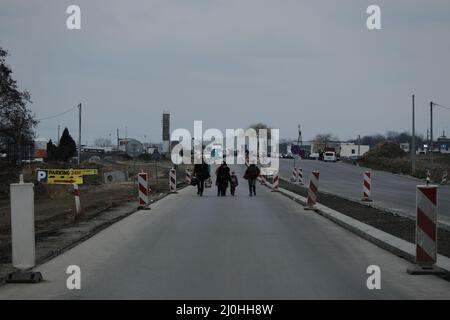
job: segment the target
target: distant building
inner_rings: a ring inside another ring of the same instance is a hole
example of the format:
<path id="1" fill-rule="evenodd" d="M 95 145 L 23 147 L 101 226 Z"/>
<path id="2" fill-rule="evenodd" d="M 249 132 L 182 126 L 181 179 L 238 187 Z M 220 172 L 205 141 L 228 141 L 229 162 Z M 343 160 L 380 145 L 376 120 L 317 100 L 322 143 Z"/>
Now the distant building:
<path id="1" fill-rule="evenodd" d="M 363 155 L 370 150 L 370 146 L 368 145 L 360 145 L 358 146 L 357 144 L 348 142 L 349 143 L 341 143 L 340 146 L 340 157 L 343 158 L 356 158 Z M 359 149 L 359 153 L 358 155 L 358 151 Z"/>
<path id="2" fill-rule="evenodd" d="M 36 138 L 34 141 L 34 158 L 43 159 L 45 159 L 47 156 L 47 144 L 49 141 L 49 139 L 45 138 Z"/>
<path id="3" fill-rule="evenodd" d="M 138 140 L 130 138 L 126 138 L 128 139 L 119 139 L 119 148 L 118 146 L 119 151 L 126 152 L 126 147 L 129 142 L 136 142 L 141 143 Z"/>
<path id="4" fill-rule="evenodd" d="M 445 136 L 445 132 L 444 131 L 441 137 L 437 138 L 437 145 L 441 153 L 450 153 L 450 138 L 448 138 Z"/>

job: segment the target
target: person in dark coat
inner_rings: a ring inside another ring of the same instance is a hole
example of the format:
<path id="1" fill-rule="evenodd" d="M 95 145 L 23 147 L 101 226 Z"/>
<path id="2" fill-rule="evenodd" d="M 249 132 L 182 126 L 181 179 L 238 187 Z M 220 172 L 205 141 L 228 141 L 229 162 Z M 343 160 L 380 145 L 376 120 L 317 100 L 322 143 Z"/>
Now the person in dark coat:
<path id="1" fill-rule="evenodd" d="M 234 197 L 236 188 L 238 185 L 239 184 L 238 179 L 234 171 L 231 172 L 230 181 L 230 192 L 233 197 Z"/>
<path id="2" fill-rule="evenodd" d="M 230 169 L 227 165 L 225 161 L 218 168 L 216 171 L 216 183 L 218 190 L 218 196 L 226 196 L 226 190 L 230 181 L 231 177 L 230 176 Z"/>
<path id="3" fill-rule="evenodd" d="M 249 196 L 255 195 L 256 197 L 256 182 L 257 178 L 260 174 L 260 169 L 255 165 L 257 164 L 250 164 L 247 168 L 245 172 L 244 178 L 247 179 L 249 187 Z"/>
<path id="4" fill-rule="evenodd" d="M 194 176 L 196 177 L 197 181 L 197 193 L 200 197 L 201 196 L 203 195 L 205 180 L 209 179 L 210 177 L 208 165 L 202 159 L 202 163 L 200 164 L 195 164 L 194 167 Z"/>

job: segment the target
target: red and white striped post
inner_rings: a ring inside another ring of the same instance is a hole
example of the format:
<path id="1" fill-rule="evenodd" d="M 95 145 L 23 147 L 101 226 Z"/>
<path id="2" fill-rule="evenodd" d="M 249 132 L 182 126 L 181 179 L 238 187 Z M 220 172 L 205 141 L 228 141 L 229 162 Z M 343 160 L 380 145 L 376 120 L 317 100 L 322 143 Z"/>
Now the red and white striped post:
<path id="1" fill-rule="evenodd" d="M 363 174 L 363 194 L 362 201 L 363 201 L 369 202 L 373 200 L 370 198 L 371 194 L 371 171 L 365 171 Z"/>
<path id="2" fill-rule="evenodd" d="M 81 207 L 80 196 L 80 192 L 78 184 L 73 184 L 73 193 L 75 201 L 75 205 L 76 215 L 77 216 L 81 214 Z"/>
<path id="3" fill-rule="evenodd" d="M 446 170 L 443 174 L 441 181 L 441 185 L 446 185 L 448 182 L 448 173 Z"/>
<path id="4" fill-rule="evenodd" d="M 430 170 L 427 170 L 426 179 L 426 184 L 429 185 L 427 184 L 431 183 L 431 174 Z"/>
<path id="5" fill-rule="evenodd" d="M 138 190 L 139 204 L 139 208 L 144 209 L 150 209 L 149 205 L 148 188 L 148 177 L 147 173 L 143 172 L 139 173 L 138 174 Z"/>
<path id="6" fill-rule="evenodd" d="M 270 191 L 275 192 L 279 192 L 279 177 L 278 173 L 275 173 L 272 178 L 272 190 Z"/>
<path id="7" fill-rule="evenodd" d="M 298 181 L 298 171 L 296 167 L 293 167 L 292 172 L 291 181 L 295 183 L 299 182 Z"/>
<path id="8" fill-rule="evenodd" d="M 302 185 L 304 184 L 303 175 L 303 171 L 301 167 L 300 166 L 297 170 L 298 174 L 298 183 Z"/>
<path id="9" fill-rule="evenodd" d="M 418 185 L 416 191 L 416 255 L 415 259 L 416 265 L 412 266 L 407 269 L 407 272 L 411 274 L 433 274 L 442 273 L 443 270 L 434 266 L 437 258 L 437 185 Z"/>
<path id="10" fill-rule="evenodd" d="M 177 193 L 177 189 L 176 174 L 176 170 L 173 168 L 172 167 L 169 171 L 169 192 L 172 193 Z"/>
<path id="11" fill-rule="evenodd" d="M 307 205 L 304 210 L 316 210 L 316 207 L 315 207 L 317 200 L 318 189 L 319 183 L 319 178 L 320 172 L 318 171 L 312 171 L 310 176 L 309 187 L 308 192 Z"/>
<path id="12" fill-rule="evenodd" d="M 191 184 L 192 176 L 191 170 L 188 168 L 186 168 L 186 181 L 189 186 Z"/>
<path id="13" fill-rule="evenodd" d="M 264 175 L 260 175 L 260 184 L 262 185 L 266 185 L 266 179 Z"/>

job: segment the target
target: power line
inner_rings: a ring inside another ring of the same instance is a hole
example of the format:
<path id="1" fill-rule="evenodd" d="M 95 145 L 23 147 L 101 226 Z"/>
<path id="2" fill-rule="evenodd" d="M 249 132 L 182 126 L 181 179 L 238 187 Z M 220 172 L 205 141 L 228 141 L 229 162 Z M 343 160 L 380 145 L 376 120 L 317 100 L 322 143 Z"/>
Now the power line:
<path id="1" fill-rule="evenodd" d="M 45 117 L 40 119 L 37 119 L 37 121 L 40 121 L 52 119 L 63 115 L 79 107 L 77 106 L 75 106 L 65 111 L 52 116 Z"/>
<path id="2" fill-rule="evenodd" d="M 449 107 L 435 103 L 433 101 L 433 105 L 440 107 L 445 109 L 450 110 L 450 107 Z"/>

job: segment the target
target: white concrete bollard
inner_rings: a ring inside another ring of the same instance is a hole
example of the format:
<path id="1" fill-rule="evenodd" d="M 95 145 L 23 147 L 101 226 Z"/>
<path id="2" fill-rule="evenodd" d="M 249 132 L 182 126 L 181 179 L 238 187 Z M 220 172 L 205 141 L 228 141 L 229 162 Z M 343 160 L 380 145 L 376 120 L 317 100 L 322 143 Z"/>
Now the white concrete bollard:
<path id="1" fill-rule="evenodd" d="M 32 183 L 23 183 L 23 181 L 20 183 L 10 184 L 11 198 L 11 221 L 12 243 L 12 258 L 13 266 L 19 270 L 24 271 L 35 266 L 35 242 L 34 209 L 34 192 Z"/>

